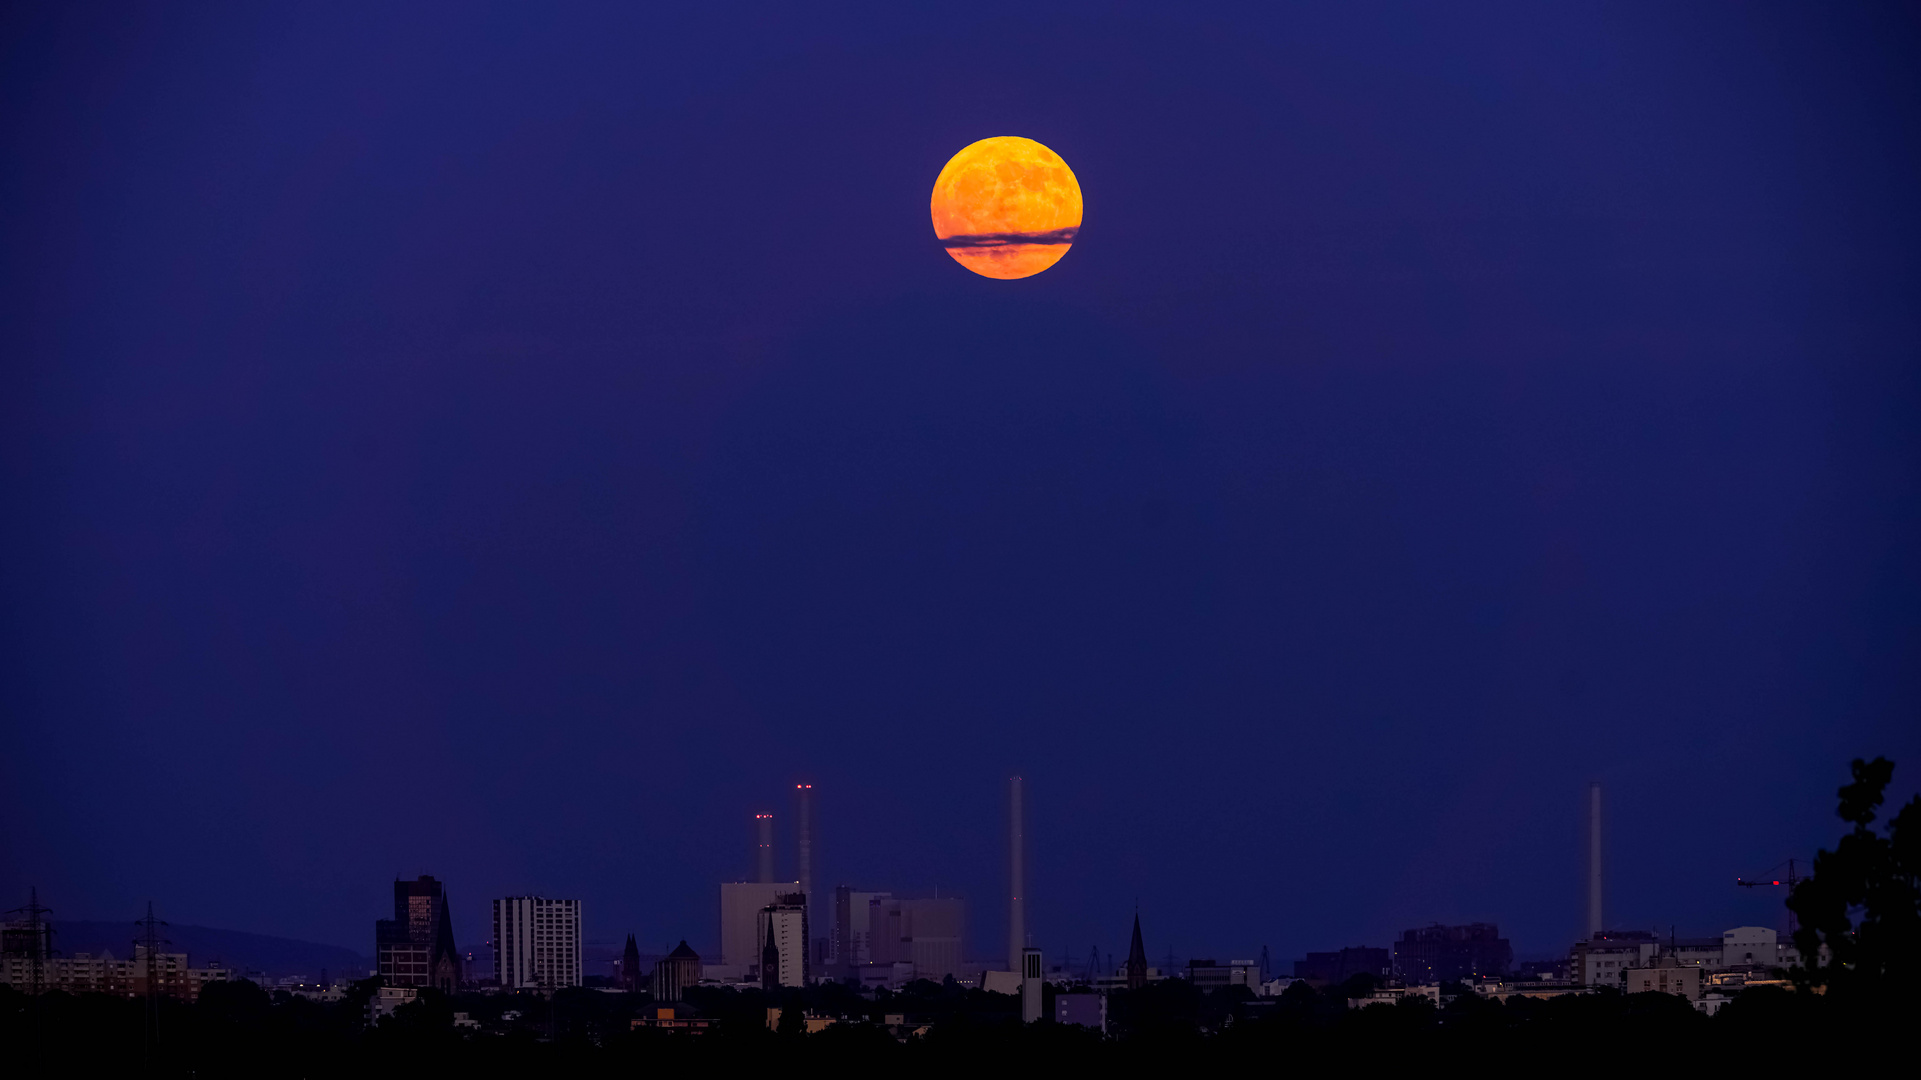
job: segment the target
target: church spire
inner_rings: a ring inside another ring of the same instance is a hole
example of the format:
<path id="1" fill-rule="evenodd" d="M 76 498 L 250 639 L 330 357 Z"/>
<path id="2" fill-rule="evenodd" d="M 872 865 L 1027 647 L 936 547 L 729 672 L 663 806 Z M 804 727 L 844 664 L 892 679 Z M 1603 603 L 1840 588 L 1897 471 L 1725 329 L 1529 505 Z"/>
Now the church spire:
<path id="1" fill-rule="evenodd" d="M 626 991 L 635 992 L 641 989 L 639 972 L 640 962 L 636 939 L 630 932 L 627 936 L 620 967 L 621 987 Z"/>
<path id="2" fill-rule="evenodd" d="M 1139 989 L 1147 984 L 1147 963 L 1141 931 L 1139 916 L 1137 911 L 1134 920 L 1130 948 L 1125 967 L 1126 984 L 1129 989 Z"/>
<path id="3" fill-rule="evenodd" d="M 769 992 L 781 986 L 780 953 L 776 938 L 773 918 L 769 916 L 766 921 L 767 932 L 762 954 L 761 973 L 763 989 Z"/>

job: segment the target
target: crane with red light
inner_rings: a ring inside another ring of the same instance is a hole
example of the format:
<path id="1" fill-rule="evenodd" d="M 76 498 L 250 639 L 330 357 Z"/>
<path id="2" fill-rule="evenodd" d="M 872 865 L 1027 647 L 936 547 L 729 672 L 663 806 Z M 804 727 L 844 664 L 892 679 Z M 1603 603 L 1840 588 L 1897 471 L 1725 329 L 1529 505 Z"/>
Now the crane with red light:
<path id="1" fill-rule="evenodd" d="M 1790 899 L 1796 885 L 1805 878 L 1797 874 L 1796 859 L 1790 858 L 1783 864 L 1776 864 L 1763 879 L 1751 880 L 1737 877 L 1736 886 L 1750 888 L 1786 886 Z M 1787 915 L 1787 924 L 1790 935 L 1796 930 L 1797 924 L 1793 910 L 1789 907 Z M 1784 864 L 1786 868 L 1786 874 L 1783 878 L 1775 876 Z"/>

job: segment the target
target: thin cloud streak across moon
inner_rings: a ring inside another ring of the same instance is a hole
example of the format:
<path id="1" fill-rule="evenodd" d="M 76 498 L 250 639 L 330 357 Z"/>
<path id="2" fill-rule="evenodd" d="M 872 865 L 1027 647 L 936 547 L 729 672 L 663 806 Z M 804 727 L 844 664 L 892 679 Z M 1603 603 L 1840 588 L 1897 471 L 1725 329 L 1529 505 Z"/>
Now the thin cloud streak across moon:
<path id="1" fill-rule="evenodd" d="M 1078 227 L 1069 227 L 1046 232 L 1028 233 L 993 233 L 953 236 L 942 239 L 942 245 L 947 249 L 1000 247 L 1019 244 L 1042 245 L 1071 245 L 1078 233 Z"/>
<path id="2" fill-rule="evenodd" d="M 930 213 L 936 236 L 952 258 L 978 275 L 1004 280 L 1024 278 L 1040 273 L 1058 262 L 1075 240 L 1082 222 L 1083 205 L 1079 181 L 1057 153 L 1034 140 L 1009 135 L 976 141 L 955 154 L 939 172 L 930 201 Z"/>

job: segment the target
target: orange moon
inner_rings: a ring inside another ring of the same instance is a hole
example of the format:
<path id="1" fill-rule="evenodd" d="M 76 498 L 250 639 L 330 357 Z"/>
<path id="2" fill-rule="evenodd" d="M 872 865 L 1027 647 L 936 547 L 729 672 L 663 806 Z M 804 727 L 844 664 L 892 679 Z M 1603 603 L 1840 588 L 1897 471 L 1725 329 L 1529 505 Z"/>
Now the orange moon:
<path id="1" fill-rule="evenodd" d="M 1018 279 L 1036 275 L 1057 263 L 1073 243 L 1083 219 L 1082 193 L 1076 177 L 1058 154 L 1038 142 L 1018 136 L 988 138 L 967 146 L 949 160 L 936 179 L 929 207 L 935 234 L 951 257 L 974 273 L 997 279 Z"/>

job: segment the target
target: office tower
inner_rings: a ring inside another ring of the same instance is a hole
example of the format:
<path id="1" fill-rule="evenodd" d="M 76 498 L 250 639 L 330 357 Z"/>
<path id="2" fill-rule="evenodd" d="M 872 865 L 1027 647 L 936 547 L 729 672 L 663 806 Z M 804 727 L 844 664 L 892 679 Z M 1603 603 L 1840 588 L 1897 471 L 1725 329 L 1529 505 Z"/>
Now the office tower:
<path id="1" fill-rule="evenodd" d="M 761 910 L 756 927 L 756 939 L 761 943 L 757 964 L 764 988 L 805 986 L 811 981 L 808 942 L 809 928 L 804 893 L 783 894 Z"/>
<path id="2" fill-rule="evenodd" d="M 677 1002 L 683 1000 L 685 989 L 697 985 L 702 976 L 702 959 L 683 939 L 671 953 L 656 964 L 652 988 L 653 996 L 657 1002 Z"/>
<path id="3" fill-rule="evenodd" d="M 1044 985 L 1041 949 L 1028 947 L 1023 949 L 1020 966 L 1021 980 L 1022 1023 L 1034 1023 L 1041 1019 L 1043 1014 L 1043 995 Z"/>
<path id="4" fill-rule="evenodd" d="M 774 879 L 774 858 L 773 817 L 772 813 L 757 813 L 755 817 L 757 837 L 756 858 L 757 875 L 756 880 L 760 883 L 772 883 Z"/>
<path id="5" fill-rule="evenodd" d="M 413 881 L 394 881 L 394 919 L 376 921 L 377 972 L 388 987 L 433 987 L 450 992 L 458 987 L 462 977 L 460 960 L 454 941 L 449 907 L 443 884 L 427 874 Z"/>
<path id="6" fill-rule="evenodd" d="M 1138 914 L 1137 912 L 1134 921 L 1129 952 L 1125 965 L 1126 986 L 1130 989 L 1138 989 L 1146 985 L 1148 968 Z"/>
<path id="7" fill-rule="evenodd" d="M 622 989 L 629 992 L 638 992 L 642 987 L 639 969 L 641 963 L 635 937 L 632 933 L 628 934 L 620 963 L 619 984 Z"/>
<path id="8" fill-rule="evenodd" d="M 1590 938 L 1603 932 L 1604 926 L 1602 903 L 1603 897 L 1601 844 L 1602 840 L 1601 815 L 1601 785 L 1597 782 L 1592 782 L 1589 791 L 1589 814 L 1587 932 Z"/>
<path id="9" fill-rule="evenodd" d="M 1016 775 L 1009 780 L 1009 847 L 1010 889 L 1008 962 L 1010 971 L 1020 972 L 1023 953 L 1026 943 L 1025 917 L 1023 806 L 1023 779 Z"/>
<path id="10" fill-rule="evenodd" d="M 552 900 L 536 896 L 502 898 L 493 902 L 495 974 L 503 991 L 524 988 L 549 989 L 582 985 L 580 901 L 576 900 Z"/>
<path id="11" fill-rule="evenodd" d="M 758 970 L 760 963 L 760 953 L 764 940 L 759 931 L 759 917 L 762 910 L 783 896 L 799 893 L 800 882 L 733 882 L 720 884 L 720 914 L 721 964 L 738 967 L 741 971 Z"/>

